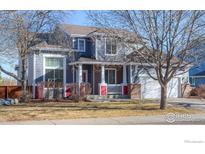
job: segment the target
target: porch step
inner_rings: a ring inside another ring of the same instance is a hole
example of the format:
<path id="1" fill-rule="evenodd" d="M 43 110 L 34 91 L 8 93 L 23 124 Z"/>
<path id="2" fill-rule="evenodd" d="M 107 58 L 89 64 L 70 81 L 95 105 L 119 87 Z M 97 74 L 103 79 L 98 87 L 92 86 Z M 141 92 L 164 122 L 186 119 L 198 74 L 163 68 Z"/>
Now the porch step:
<path id="1" fill-rule="evenodd" d="M 88 95 L 87 98 L 88 99 L 102 100 L 111 99 L 127 99 L 130 97 L 123 95 L 109 95 L 105 96 L 93 95 Z"/>

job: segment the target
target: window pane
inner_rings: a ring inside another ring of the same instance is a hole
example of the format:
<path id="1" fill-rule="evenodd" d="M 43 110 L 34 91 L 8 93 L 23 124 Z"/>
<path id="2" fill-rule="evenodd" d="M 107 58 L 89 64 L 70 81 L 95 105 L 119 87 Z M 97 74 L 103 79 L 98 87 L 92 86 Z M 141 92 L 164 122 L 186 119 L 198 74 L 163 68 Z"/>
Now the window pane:
<path id="1" fill-rule="evenodd" d="M 79 39 L 75 38 L 73 40 L 73 49 L 76 49 L 77 51 L 78 47 L 78 40 Z"/>
<path id="2" fill-rule="evenodd" d="M 45 65 L 48 67 L 63 67 L 63 58 L 59 58 L 47 57 L 45 60 Z"/>
<path id="3" fill-rule="evenodd" d="M 111 40 L 110 39 L 106 39 L 106 54 L 111 54 L 111 47 L 112 49 L 111 44 Z"/>
<path id="4" fill-rule="evenodd" d="M 105 70 L 105 82 L 108 83 L 108 70 Z"/>
<path id="5" fill-rule="evenodd" d="M 85 40 L 79 40 L 79 50 L 81 51 L 85 51 Z"/>
<path id="6" fill-rule="evenodd" d="M 112 54 L 116 54 L 117 44 L 116 46 L 116 41 L 114 39 L 112 42 Z"/>
<path id="7" fill-rule="evenodd" d="M 56 69 L 55 72 L 55 81 L 61 83 L 63 83 L 63 70 Z"/>
<path id="8" fill-rule="evenodd" d="M 46 69 L 45 72 L 46 73 L 45 76 L 45 80 L 48 81 L 54 81 L 54 70 L 50 69 Z"/>

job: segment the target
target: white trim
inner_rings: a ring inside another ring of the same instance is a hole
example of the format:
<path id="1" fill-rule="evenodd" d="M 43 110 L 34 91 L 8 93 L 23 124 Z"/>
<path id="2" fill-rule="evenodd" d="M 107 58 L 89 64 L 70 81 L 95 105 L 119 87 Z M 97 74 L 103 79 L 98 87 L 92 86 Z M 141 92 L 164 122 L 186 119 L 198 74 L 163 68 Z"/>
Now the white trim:
<path id="1" fill-rule="evenodd" d="M 115 54 L 112 54 L 112 41 L 111 41 L 111 54 L 107 54 L 107 43 L 106 43 L 107 38 L 104 38 L 105 39 L 105 54 L 106 56 L 116 56 L 119 53 L 117 52 L 117 42 L 116 42 L 116 53 Z M 112 39 L 111 39 L 112 40 Z"/>
<path id="2" fill-rule="evenodd" d="M 129 72 L 130 78 L 130 83 L 133 83 L 133 78 L 132 69 L 132 65 L 130 63 L 129 67 L 130 73 Z"/>
<path id="3" fill-rule="evenodd" d="M 78 83 L 81 84 L 82 82 L 82 64 L 79 64 L 78 67 Z"/>
<path id="4" fill-rule="evenodd" d="M 95 57 L 96 61 L 98 58 L 98 54 L 97 51 L 98 53 L 97 48 L 98 43 L 96 42 L 99 40 L 95 39 Z"/>
<path id="5" fill-rule="evenodd" d="M 82 83 L 83 81 L 83 73 L 87 74 L 86 75 L 86 79 L 85 83 L 88 83 L 88 70 L 82 70 Z"/>
<path id="6" fill-rule="evenodd" d="M 140 63 L 130 62 L 126 63 L 120 62 L 114 62 L 110 61 L 110 62 L 96 61 L 86 61 L 84 62 L 78 61 L 74 62 L 69 63 L 69 65 L 86 64 L 99 64 L 103 65 L 101 64 L 106 65 L 138 65 L 151 66 L 147 63 Z"/>
<path id="7" fill-rule="evenodd" d="M 64 57 L 63 60 L 63 77 L 64 91 L 64 97 L 66 97 L 66 57 Z"/>
<path id="8" fill-rule="evenodd" d="M 47 57 L 60 58 L 66 58 L 66 56 L 57 54 L 49 54 L 45 53 L 44 55 L 43 53 L 43 82 L 45 82 L 45 70 L 48 69 L 63 69 L 61 70 L 65 71 L 63 67 L 62 68 L 56 67 L 49 67 L 45 66 L 45 60 Z M 64 81 L 64 76 L 63 79 Z"/>
<path id="9" fill-rule="evenodd" d="M 103 65 L 101 65 L 101 83 L 105 83 L 105 66 Z"/>
<path id="10" fill-rule="evenodd" d="M 117 81 L 117 69 L 115 68 L 105 68 L 105 71 L 108 70 L 108 82 L 109 80 L 109 70 L 114 70 L 115 72 L 115 83 L 113 84 L 106 83 L 109 85 L 116 85 Z M 104 73 L 104 75 L 105 75 L 105 74 Z"/>
<path id="11" fill-rule="evenodd" d="M 127 69 L 126 65 L 123 65 L 123 84 L 127 84 Z"/>
<path id="12" fill-rule="evenodd" d="M 93 81 L 92 79 L 93 85 L 93 94 L 95 94 L 95 74 L 94 65 L 92 65 L 93 69 L 92 68 L 93 77 Z"/>
<path id="13" fill-rule="evenodd" d="M 78 52 L 86 52 L 86 43 L 85 39 L 79 38 L 78 39 Z M 80 50 L 80 46 L 79 42 L 82 41 L 84 42 L 84 50 Z"/>
<path id="14" fill-rule="evenodd" d="M 71 37 L 89 37 L 87 35 L 79 34 L 70 34 Z"/>
<path id="15" fill-rule="evenodd" d="M 80 86 L 82 82 L 82 64 L 79 64 L 78 67 L 78 82 L 77 80 L 78 84 L 78 90 L 79 88 L 78 92 L 79 96 L 80 94 Z"/>
<path id="16" fill-rule="evenodd" d="M 35 89 L 36 83 L 35 79 L 36 81 L 36 55 L 34 51 L 33 56 L 33 87 L 32 85 L 33 90 L 32 88 L 33 92 L 32 95 L 33 93 L 33 98 L 35 98 L 36 93 Z"/>

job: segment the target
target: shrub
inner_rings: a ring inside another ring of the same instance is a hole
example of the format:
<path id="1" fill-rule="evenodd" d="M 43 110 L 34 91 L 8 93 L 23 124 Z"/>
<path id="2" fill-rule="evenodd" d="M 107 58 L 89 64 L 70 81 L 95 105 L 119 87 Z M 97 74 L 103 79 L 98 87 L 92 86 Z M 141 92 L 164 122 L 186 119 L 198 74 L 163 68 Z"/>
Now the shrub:
<path id="1" fill-rule="evenodd" d="M 198 96 L 204 98 L 205 98 L 205 84 L 201 85 L 200 86 L 195 88 L 190 91 L 190 96 Z"/>

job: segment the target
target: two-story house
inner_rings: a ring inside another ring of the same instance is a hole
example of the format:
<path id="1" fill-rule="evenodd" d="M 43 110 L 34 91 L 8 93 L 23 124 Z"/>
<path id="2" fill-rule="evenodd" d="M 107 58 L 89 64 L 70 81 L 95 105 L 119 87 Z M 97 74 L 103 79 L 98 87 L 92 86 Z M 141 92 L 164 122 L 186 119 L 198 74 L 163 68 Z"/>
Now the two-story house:
<path id="1" fill-rule="evenodd" d="M 106 37 L 98 28 L 92 27 L 73 25 L 64 24 L 58 26 L 55 30 L 67 36 L 71 41 L 71 48 L 64 47 L 57 45 L 51 44 L 46 39 L 32 47 L 28 55 L 28 85 L 33 85 L 33 97 L 36 98 L 36 92 L 35 88 L 38 83 L 48 81 L 52 81 L 61 82 L 63 86 L 63 94 L 66 98 L 66 85 L 70 83 L 77 83 L 80 85 L 82 82 L 91 84 L 92 90 L 91 95 L 128 95 L 128 85 L 137 84 L 141 86 L 136 86 L 139 90 L 136 92 L 137 98 L 160 98 L 160 86 L 157 81 L 152 80 L 146 73 L 142 73 L 141 75 L 137 74 L 137 70 L 141 68 L 140 63 L 126 60 L 126 56 L 132 52 L 124 47 L 124 46 L 114 39 Z M 181 97 L 181 85 L 180 78 L 174 78 L 169 84 L 168 93 L 168 97 Z M 136 81 L 136 76 L 138 76 L 138 80 Z"/>

